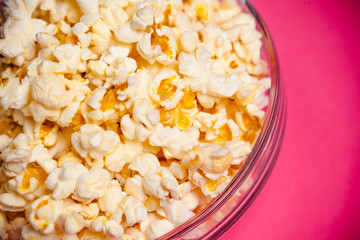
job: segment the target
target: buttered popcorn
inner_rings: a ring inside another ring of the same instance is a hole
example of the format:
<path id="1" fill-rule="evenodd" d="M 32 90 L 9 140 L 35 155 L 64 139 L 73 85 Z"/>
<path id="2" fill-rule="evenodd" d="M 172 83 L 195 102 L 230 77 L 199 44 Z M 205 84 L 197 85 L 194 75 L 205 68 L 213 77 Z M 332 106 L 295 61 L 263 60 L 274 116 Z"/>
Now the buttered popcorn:
<path id="1" fill-rule="evenodd" d="M 75 0 L 5 0 L 2 7 L 0 55 L 0 239 L 66 239 L 70 240 L 103 239 L 154 239 L 162 236 L 193 217 L 227 187 L 250 153 L 264 121 L 270 85 L 265 61 L 260 58 L 261 35 L 256 29 L 256 20 L 240 8 L 235 1 L 201 0 Z"/>

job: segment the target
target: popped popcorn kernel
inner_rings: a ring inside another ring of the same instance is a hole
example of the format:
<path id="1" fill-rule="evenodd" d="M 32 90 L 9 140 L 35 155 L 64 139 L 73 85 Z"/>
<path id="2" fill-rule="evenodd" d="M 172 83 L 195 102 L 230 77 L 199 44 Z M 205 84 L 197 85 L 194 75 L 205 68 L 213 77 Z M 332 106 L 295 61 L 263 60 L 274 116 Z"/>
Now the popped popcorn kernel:
<path id="1" fill-rule="evenodd" d="M 103 112 L 114 109 L 115 106 L 121 103 L 117 98 L 116 91 L 116 90 L 112 88 L 113 89 L 108 90 L 106 94 L 104 96 L 100 103 L 101 105 L 100 110 Z M 119 90 L 118 88 L 117 90 Z"/>
<path id="2" fill-rule="evenodd" d="M 216 130 L 219 132 L 219 136 L 216 140 L 217 143 L 221 143 L 232 140 L 232 133 L 230 128 L 228 124 L 225 124 L 218 129 Z"/>
<path id="3" fill-rule="evenodd" d="M 26 170 L 24 173 L 23 178 L 21 184 L 19 188 L 20 191 L 24 192 L 30 189 L 30 180 L 31 178 L 35 178 L 39 183 L 40 184 L 44 183 L 48 175 L 46 173 L 37 163 L 29 163 L 26 168 Z"/>
<path id="4" fill-rule="evenodd" d="M 198 17 L 203 20 L 206 21 L 209 19 L 209 9 L 207 4 L 205 3 L 198 3 L 196 4 L 195 4 L 194 8 L 196 12 Z"/>
<path id="5" fill-rule="evenodd" d="M 246 129 L 245 134 L 244 132 L 241 138 L 243 141 L 248 141 L 251 143 L 255 140 L 257 132 L 261 129 L 262 125 L 261 126 L 260 119 L 256 116 L 251 116 L 247 113 L 243 113 L 242 116 L 242 120 L 243 124 Z"/>
<path id="6" fill-rule="evenodd" d="M 169 37 L 164 35 L 160 36 L 158 34 L 156 31 L 154 31 L 151 36 L 151 45 L 156 45 L 160 46 L 162 52 L 167 55 L 170 59 L 172 59 L 174 58 L 173 54 L 172 49 L 169 42 L 170 41 Z"/>
<path id="7" fill-rule="evenodd" d="M 157 90 L 157 94 L 159 94 L 161 99 L 163 100 L 170 99 L 170 100 L 172 99 L 175 92 L 176 92 L 177 88 L 176 86 L 172 85 L 172 81 L 176 79 L 177 77 L 178 76 L 174 76 L 169 78 L 168 78 L 161 81 L 159 86 Z"/>
<path id="8" fill-rule="evenodd" d="M 221 176 L 219 179 L 215 180 L 207 180 L 206 185 L 207 190 L 212 193 L 216 191 L 220 185 L 224 183 L 227 179 L 225 176 Z"/>

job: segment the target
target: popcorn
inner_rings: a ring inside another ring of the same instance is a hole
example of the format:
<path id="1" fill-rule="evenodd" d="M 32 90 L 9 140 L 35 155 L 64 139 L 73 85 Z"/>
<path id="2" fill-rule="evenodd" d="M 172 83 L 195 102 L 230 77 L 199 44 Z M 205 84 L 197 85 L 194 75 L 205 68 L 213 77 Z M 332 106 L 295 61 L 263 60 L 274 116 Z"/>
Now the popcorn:
<path id="1" fill-rule="evenodd" d="M 180 42 L 183 50 L 187 52 L 193 52 L 195 50 L 196 46 L 196 42 L 197 40 L 194 33 L 189 31 L 185 31 L 181 36 L 180 38 Z"/>
<path id="2" fill-rule="evenodd" d="M 151 28 L 149 33 L 145 32 L 142 37 L 138 42 L 137 46 L 137 50 L 141 57 L 148 61 L 152 64 L 156 61 L 164 65 L 168 65 L 174 62 L 177 49 L 177 45 L 174 34 L 172 29 L 166 26 L 162 26 L 161 28 L 155 30 Z"/>
<path id="3" fill-rule="evenodd" d="M 149 195 L 153 195 L 160 199 L 162 199 L 168 195 L 170 193 L 175 198 L 177 198 L 177 190 L 178 184 L 177 180 L 167 168 L 161 167 L 156 170 L 149 170 L 144 177 L 143 181 L 145 192 L 149 194 Z"/>
<path id="4" fill-rule="evenodd" d="M 22 236 L 25 240 L 38 239 L 50 240 L 54 239 L 69 240 L 77 240 L 78 238 L 75 234 L 71 235 L 68 235 L 61 232 L 55 232 L 52 234 L 44 234 L 36 230 L 31 224 L 26 224 L 22 229 Z"/>
<path id="5" fill-rule="evenodd" d="M 92 229 L 96 232 L 103 232 L 111 237 L 117 238 L 121 237 L 124 233 L 123 227 L 120 224 L 113 220 L 109 220 L 104 216 L 103 216 L 96 218 L 93 222 L 91 228 Z"/>
<path id="6" fill-rule="evenodd" d="M 125 115 L 121 120 L 121 128 L 124 135 L 128 139 L 132 140 L 136 138 L 140 141 L 144 141 L 151 135 L 151 131 L 154 129 L 155 125 L 159 123 L 160 120 L 159 111 L 150 105 L 150 101 L 147 99 L 139 99 L 135 100 L 133 110 L 133 119 L 131 119 L 129 115 Z"/>
<path id="7" fill-rule="evenodd" d="M 140 175 L 145 176 L 146 173 L 150 170 L 155 170 L 161 167 L 158 159 L 156 156 L 156 155 L 148 153 L 143 153 L 137 157 L 129 164 L 128 168 L 135 171 L 138 171 Z"/>
<path id="8" fill-rule="evenodd" d="M 11 1 L 7 1 L 4 7 L 8 11 L 4 11 L 6 14 L 6 21 L 2 27 L 2 33 L 4 38 L 0 40 L 0 53 L 4 56 L 8 58 L 14 58 L 21 55 L 26 59 L 30 59 L 34 57 L 35 47 L 34 41 L 35 39 L 35 35 L 40 32 L 44 32 L 46 23 L 45 21 L 36 18 L 32 18 L 31 16 L 37 6 L 38 1 L 30 2 L 24 2 L 17 0 L 13 0 Z M 20 37 L 18 33 L 21 33 Z"/>
<path id="9" fill-rule="evenodd" d="M 53 199 L 49 196 L 45 195 L 36 200 L 31 204 L 30 209 L 29 217 L 28 218 L 30 223 L 34 229 L 41 232 L 45 234 L 50 234 L 55 232 L 55 225 L 58 217 L 62 210 L 62 202 Z"/>
<path id="10" fill-rule="evenodd" d="M 130 21 L 131 27 L 132 29 L 136 30 L 140 30 L 144 31 L 147 27 L 147 26 L 151 26 L 154 22 L 154 7 L 151 5 L 144 4 L 141 6 L 143 4 L 138 3 L 137 4 L 137 10 L 134 14 L 132 20 Z"/>
<path id="11" fill-rule="evenodd" d="M 127 21 L 129 17 L 127 13 L 125 12 L 123 8 L 127 5 L 127 1 L 117 1 L 105 0 L 107 1 L 100 2 L 100 6 L 99 10 L 101 18 L 104 20 L 111 30 L 113 30 L 120 26 Z"/>
<path id="12" fill-rule="evenodd" d="M 150 95 L 154 101 L 155 101 L 165 108 L 165 110 L 169 110 L 174 109 L 184 95 L 184 91 L 180 91 L 184 88 L 183 82 L 179 78 L 179 77 L 174 70 L 164 70 L 156 75 L 151 86 Z"/>
<path id="13" fill-rule="evenodd" d="M 7 188 L 13 191 L 15 191 L 26 199 L 30 200 L 34 199 L 38 195 L 43 193 L 43 190 L 41 188 L 45 181 L 47 177 L 46 173 L 39 165 L 34 162 L 27 164 L 26 170 L 12 179 L 7 182 Z"/>
<path id="14" fill-rule="evenodd" d="M 143 152 L 143 147 L 141 143 L 136 141 L 132 141 L 126 140 L 123 144 L 119 144 L 117 148 L 111 153 L 106 156 L 105 159 L 105 167 L 109 170 L 113 171 L 114 172 L 119 172 L 123 169 L 124 165 L 132 161 L 132 160 Z"/>
<path id="15" fill-rule="evenodd" d="M 164 200 L 160 201 L 160 206 L 163 207 L 166 213 L 166 217 L 176 226 L 178 226 L 185 222 L 194 216 L 195 214 L 188 209 L 187 205 L 183 202 L 179 200 L 169 199 L 171 200 Z"/>
<path id="16" fill-rule="evenodd" d="M 111 176 L 107 170 L 99 168 L 93 168 L 87 173 L 81 174 L 77 182 L 74 195 L 73 196 L 74 199 L 87 203 L 91 202 L 94 199 L 96 199 L 105 195 L 107 187 L 111 181 Z"/>
<path id="17" fill-rule="evenodd" d="M 145 202 L 145 201 L 147 198 L 147 196 L 144 189 L 143 188 L 143 178 L 139 175 L 138 174 L 133 177 L 127 179 L 125 183 L 124 189 L 127 194 L 131 196 L 133 196 L 140 200 L 141 202 Z"/>
<path id="18" fill-rule="evenodd" d="M 64 199 L 70 196 L 75 190 L 77 182 L 79 178 L 83 173 L 87 173 L 88 171 L 82 164 L 78 163 L 68 162 L 64 162 L 59 169 L 57 168 L 51 172 L 51 173 L 47 178 L 45 183 L 48 188 L 53 191 L 52 196 L 55 199 Z"/>
<path id="19" fill-rule="evenodd" d="M 4 110 L 8 110 L 9 108 L 18 109 L 19 109 L 25 106 L 29 99 L 30 87 L 30 82 L 26 79 L 28 78 L 20 79 L 19 77 L 15 78 L 10 78 L 7 76 L 5 76 L 1 78 L 0 87 L 0 105 Z"/>
<path id="20" fill-rule="evenodd" d="M 139 42 L 142 38 L 144 33 L 141 31 L 137 31 L 139 30 L 132 29 L 131 24 L 130 22 L 127 22 L 116 28 L 114 33 L 115 33 L 116 38 L 121 42 L 126 43 L 134 43 Z"/>
<path id="21" fill-rule="evenodd" d="M 151 223 L 148 229 L 147 230 L 147 234 L 149 238 L 154 239 L 155 239 L 169 232 L 175 228 L 174 224 L 172 224 L 169 220 L 165 219 L 161 219 L 163 220 L 156 220 L 155 222 Z"/>
<path id="22" fill-rule="evenodd" d="M 119 136 L 115 132 L 111 131 L 106 131 L 102 130 L 99 126 L 92 124 L 85 124 L 80 127 L 80 132 L 73 133 L 71 137 L 71 141 L 74 147 L 79 154 L 84 157 L 89 165 L 93 165 L 103 167 L 103 157 L 107 154 L 111 153 L 120 142 Z"/>
<path id="23" fill-rule="evenodd" d="M 106 212 L 110 214 L 112 214 L 116 212 L 122 200 L 126 195 L 126 193 L 122 191 L 122 189 L 120 185 L 117 181 L 113 180 L 112 180 L 104 195 L 98 200 L 101 211 Z"/>
<path id="24" fill-rule="evenodd" d="M 81 231 L 84 227 L 84 218 L 79 214 L 75 212 L 71 212 L 68 214 L 64 214 L 60 215 L 58 219 L 58 223 L 62 230 L 62 231 L 68 235 L 72 235 L 77 233 Z"/>
<path id="25" fill-rule="evenodd" d="M 60 78 L 54 74 L 42 74 L 35 78 L 31 85 L 31 94 L 34 100 L 38 101 L 41 104 L 46 108 L 51 109 L 59 109 L 67 106 L 72 100 L 75 96 L 75 91 L 67 91 L 64 81 Z"/>
<path id="26" fill-rule="evenodd" d="M 32 153 L 29 145 L 28 144 L 28 140 L 25 134 L 21 133 L 14 139 L 13 140 L 8 147 L 3 150 L 0 155 L 3 160 L 3 164 L 2 165 L 5 171 L 5 174 L 10 177 L 13 177 L 25 170 L 27 164 L 34 160 L 31 159 L 31 155 Z"/>
<path id="27" fill-rule="evenodd" d="M 1 193 L 0 196 L 0 209 L 1 211 L 16 212 L 20 212 L 24 210 L 25 208 L 26 203 L 27 203 L 25 199 L 23 198 L 18 194 L 14 192 L 8 192 L 6 193 Z"/>
<path id="28" fill-rule="evenodd" d="M 123 209 L 127 224 L 131 226 L 146 219 L 147 215 L 146 207 L 136 198 L 132 196 L 128 196 L 123 199 L 123 200 L 121 204 L 122 209 Z"/>
<path id="29" fill-rule="evenodd" d="M 256 20 L 249 14 L 242 12 L 235 0 L 214 1 L 146 0 L 142 1 L 100 0 L 53 0 L 31 1 L 7 0 L 2 8 L 4 17 L 0 31 L 0 53 L 3 57 L 0 83 L 0 239 L 62 239 L 66 240 L 99 239 L 145 240 L 159 238 L 191 218 L 224 190 L 246 160 L 262 127 L 269 98 L 270 80 L 267 76 L 267 64 L 261 57 L 261 35 L 256 29 Z M 250 178 L 240 189 L 242 195 L 252 183 Z"/>
<path id="30" fill-rule="evenodd" d="M 59 62 L 59 64 L 65 65 L 67 69 L 70 73 L 78 71 L 83 73 L 86 69 L 86 65 L 81 61 L 81 50 L 80 46 L 71 44 L 64 44 L 62 45 L 58 45 L 54 50 L 53 54 L 55 57 Z"/>
<path id="31" fill-rule="evenodd" d="M 155 128 L 153 134 L 149 137 L 149 141 L 152 146 L 161 146 L 163 150 L 165 158 L 174 158 L 181 159 L 187 151 L 191 150 L 197 144 L 197 140 L 199 136 L 199 132 L 195 128 L 191 128 L 186 131 L 181 131 L 177 128 L 165 127 L 158 123 Z"/>
<path id="32" fill-rule="evenodd" d="M 201 189 L 204 195 L 207 196 L 215 197 L 216 196 L 223 191 L 230 182 L 231 181 L 231 177 L 227 176 L 222 176 L 216 180 L 207 180 L 205 184 L 201 186 Z"/>

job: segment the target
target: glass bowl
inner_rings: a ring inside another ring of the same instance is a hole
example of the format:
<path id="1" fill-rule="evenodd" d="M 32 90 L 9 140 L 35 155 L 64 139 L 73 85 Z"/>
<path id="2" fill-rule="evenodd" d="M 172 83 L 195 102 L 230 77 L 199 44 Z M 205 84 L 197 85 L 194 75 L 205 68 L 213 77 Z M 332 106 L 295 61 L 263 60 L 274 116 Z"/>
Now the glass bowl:
<path id="1" fill-rule="evenodd" d="M 286 118 L 286 111 L 283 87 L 280 77 L 278 59 L 275 48 L 267 27 L 261 17 L 250 2 L 246 0 L 240 0 L 239 3 L 245 11 L 253 15 L 257 22 L 257 28 L 263 35 L 263 40 L 262 52 L 263 56 L 268 62 L 269 77 L 271 78 L 271 86 L 269 94 L 270 99 L 263 127 L 250 154 L 246 160 L 243 166 L 223 192 L 209 203 L 206 207 L 190 220 L 158 239 L 217 239 L 229 229 L 245 212 L 253 202 L 260 192 L 271 172 L 278 156 L 283 138 Z"/>

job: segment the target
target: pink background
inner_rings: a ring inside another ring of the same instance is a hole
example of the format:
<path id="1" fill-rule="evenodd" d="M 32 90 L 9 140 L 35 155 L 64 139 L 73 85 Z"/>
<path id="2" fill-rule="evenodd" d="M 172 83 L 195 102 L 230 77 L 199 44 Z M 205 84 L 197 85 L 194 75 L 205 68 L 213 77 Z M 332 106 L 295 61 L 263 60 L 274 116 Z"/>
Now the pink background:
<path id="1" fill-rule="evenodd" d="M 251 0 L 267 23 L 276 44 L 279 56 L 282 75 L 287 94 L 288 110 L 287 126 L 283 146 L 277 163 L 266 185 L 254 203 L 240 220 L 223 236 L 221 240 L 261 240 L 265 239 L 284 240 L 360 239 L 360 114 L 359 110 L 360 90 L 360 1 L 356 0 L 337 1 L 333 0 Z"/>

